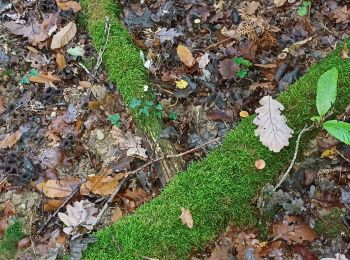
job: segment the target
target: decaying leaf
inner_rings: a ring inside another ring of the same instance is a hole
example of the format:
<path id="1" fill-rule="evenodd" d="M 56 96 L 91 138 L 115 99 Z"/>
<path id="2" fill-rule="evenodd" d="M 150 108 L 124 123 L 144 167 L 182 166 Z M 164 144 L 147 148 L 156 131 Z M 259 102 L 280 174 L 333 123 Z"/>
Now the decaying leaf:
<path id="1" fill-rule="evenodd" d="M 341 23 L 346 24 L 350 22 L 350 11 L 346 5 L 345 5 L 341 8 L 337 8 L 333 13 L 333 19 L 336 19 L 336 23 Z"/>
<path id="2" fill-rule="evenodd" d="M 186 66 L 191 67 L 195 64 L 195 60 L 191 52 L 186 46 L 182 45 L 178 45 L 177 49 L 177 53 L 180 59 Z"/>
<path id="3" fill-rule="evenodd" d="M 40 72 L 40 74 L 36 76 L 32 76 L 28 79 L 32 82 L 48 84 L 51 82 L 56 83 L 54 82 L 59 82 L 62 80 L 59 77 L 54 75 L 50 72 L 46 73 L 42 72 Z"/>
<path id="4" fill-rule="evenodd" d="M 105 196 L 109 195 L 114 192 L 115 187 L 119 184 L 119 180 L 121 180 L 124 176 L 123 172 L 118 174 L 114 176 L 114 177 L 101 175 L 89 176 L 86 182 L 82 185 L 80 189 L 80 193 L 83 195 L 87 195 L 91 193 L 100 195 Z"/>
<path id="5" fill-rule="evenodd" d="M 60 48 L 64 46 L 71 40 L 72 40 L 75 35 L 77 31 L 77 28 L 75 23 L 73 22 L 71 22 L 64 27 L 57 33 L 53 36 L 50 48 L 53 49 L 55 49 Z"/>
<path id="6" fill-rule="evenodd" d="M 123 213 L 119 207 L 116 207 L 116 208 L 113 215 L 111 219 L 112 223 L 113 223 L 122 218 L 123 217 Z"/>
<path id="7" fill-rule="evenodd" d="M 97 218 L 93 215 L 99 211 L 95 208 L 95 204 L 91 203 L 87 200 L 80 201 L 74 201 L 73 206 L 69 205 L 67 207 L 67 214 L 60 212 L 58 214 L 59 219 L 67 226 L 63 230 L 66 234 L 75 236 L 92 230 L 93 228 L 93 224 L 96 219 Z M 85 228 L 87 230 L 83 230 L 81 227 Z"/>
<path id="8" fill-rule="evenodd" d="M 349 49 L 347 43 L 344 43 L 344 46 L 342 48 L 340 52 L 340 57 L 343 59 L 348 59 L 349 57 Z"/>
<path id="9" fill-rule="evenodd" d="M 293 216 L 285 216 L 282 223 L 273 225 L 273 237 L 278 238 L 284 239 L 289 245 L 293 242 L 299 243 L 303 243 L 303 241 L 310 241 L 310 242 L 315 240 L 317 236 L 316 232 L 307 225 L 305 223 L 301 223 L 301 222 L 297 217 Z"/>
<path id="10" fill-rule="evenodd" d="M 0 96 L 0 114 L 4 112 L 6 110 L 5 107 L 5 97 L 4 96 Z"/>
<path id="11" fill-rule="evenodd" d="M 209 58 L 209 54 L 207 51 L 206 53 L 196 59 L 198 63 L 198 67 L 201 69 L 204 69 L 209 62 L 210 61 Z"/>
<path id="12" fill-rule="evenodd" d="M 5 138 L 0 141 L 0 148 L 4 149 L 13 147 L 20 139 L 22 134 L 19 130 L 17 131 L 12 133 L 8 133 L 5 137 Z"/>
<path id="13" fill-rule="evenodd" d="M 219 69 L 220 73 L 224 79 L 231 79 L 236 77 L 236 74 L 240 69 L 238 65 L 232 61 L 233 60 L 228 58 L 221 61 L 220 60 Z"/>
<path id="14" fill-rule="evenodd" d="M 69 196 L 75 188 L 80 182 L 80 180 L 76 178 L 70 178 L 72 179 L 62 180 L 49 180 L 39 183 L 36 187 L 45 194 L 45 196 L 49 197 L 50 198 L 61 198 Z"/>
<path id="15" fill-rule="evenodd" d="M 287 1 L 288 0 L 274 0 L 274 4 L 278 7 L 280 7 L 284 5 Z"/>
<path id="16" fill-rule="evenodd" d="M 73 1 L 61 2 L 60 0 L 56 0 L 57 6 L 61 9 L 65 11 L 71 9 L 75 12 L 77 12 L 81 10 L 81 5 L 77 2 Z"/>
<path id="17" fill-rule="evenodd" d="M 60 52 L 59 51 L 56 55 L 56 62 L 58 66 L 59 69 L 62 69 L 66 67 L 66 63 L 64 55 Z"/>
<path id="18" fill-rule="evenodd" d="M 289 138 L 292 138 L 293 130 L 289 128 L 286 123 L 287 119 L 281 113 L 284 109 L 283 105 L 276 100 L 275 100 L 270 96 L 264 96 L 259 102 L 262 106 L 254 111 L 259 115 L 254 119 L 253 123 L 259 127 L 255 131 L 255 135 L 260 137 L 260 141 L 272 151 L 277 153 L 284 147 L 289 145 Z"/>
<path id="19" fill-rule="evenodd" d="M 181 210 L 182 212 L 179 218 L 180 218 L 182 223 L 191 229 L 192 227 L 193 229 L 193 219 L 190 211 L 189 210 L 189 209 L 181 207 Z"/>
<path id="20" fill-rule="evenodd" d="M 220 240 L 220 243 L 217 243 L 211 254 L 210 258 L 207 260 L 229 260 L 233 258 L 232 249 L 232 242 L 227 238 L 225 237 Z"/>
<path id="21" fill-rule="evenodd" d="M 161 43 L 164 43 L 165 41 L 169 41 L 173 42 L 174 38 L 183 35 L 183 33 L 179 32 L 174 28 L 166 29 L 168 28 L 163 27 L 157 34 Z"/>
<path id="22" fill-rule="evenodd" d="M 50 211 L 58 209 L 63 203 L 63 200 L 57 199 L 47 199 L 45 203 L 43 209 L 46 213 L 46 211 Z"/>

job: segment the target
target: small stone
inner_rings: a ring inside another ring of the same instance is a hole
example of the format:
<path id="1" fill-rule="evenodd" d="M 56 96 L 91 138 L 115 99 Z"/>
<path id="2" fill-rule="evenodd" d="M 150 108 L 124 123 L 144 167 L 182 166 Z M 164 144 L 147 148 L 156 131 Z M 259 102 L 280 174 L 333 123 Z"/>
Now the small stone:
<path id="1" fill-rule="evenodd" d="M 104 133 L 99 129 L 97 129 L 96 132 L 96 136 L 97 140 L 102 141 L 105 137 Z"/>

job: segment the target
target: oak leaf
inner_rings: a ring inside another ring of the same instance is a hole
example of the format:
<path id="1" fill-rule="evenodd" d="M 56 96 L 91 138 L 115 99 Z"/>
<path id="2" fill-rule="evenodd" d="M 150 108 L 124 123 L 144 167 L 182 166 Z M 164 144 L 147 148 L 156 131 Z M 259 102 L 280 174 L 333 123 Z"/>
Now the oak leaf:
<path id="1" fill-rule="evenodd" d="M 56 83 L 54 82 L 59 82 L 62 80 L 59 77 L 54 75 L 50 72 L 47 73 L 47 74 L 43 72 L 40 72 L 40 74 L 36 76 L 32 76 L 28 79 L 32 82 L 47 84 L 51 82 Z"/>
<path id="2" fill-rule="evenodd" d="M 70 40 L 72 40 L 75 35 L 77 31 L 77 28 L 75 23 L 73 22 L 71 22 L 64 27 L 57 33 L 53 36 L 50 48 L 53 49 L 61 48 L 67 44 Z"/>
<path id="3" fill-rule="evenodd" d="M 36 185 L 37 188 L 44 193 L 46 197 L 53 198 L 61 198 L 69 196 L 73 191 L 75 189 L 76 185 L 80 183 L 80 180 L 75 178 L 70 178 L 72 179 L 62 180 L 48 180 L 40 183 Z"/>
<path id="4" fill-rule="evenodd" d="M 262 106 L 254 111 L 259 115 L 252 122 L 259 127 L 255 131 L 255 135 L 260 137 L 260 141 L 272 151 L 277 153 L 284 147 L 289 145 L 289 138 L 292 138 L 293 130 L 289 128 L 286 123 L 287 119 L 281 113 L 284 109 L 283 105 L 276 100 L 275 100 L 270 96 L 264 96 L 259 102 Z"/>
<path id="5" fill-rule="evenodd" d="M 89 176 L 86 183 L 82 184 L 82 185 L 80 189 L 80 193 L 83 195 L 87 195 L 91 193 L 99 195 L 106 196 L 112 194 L 114 190 L 119 183 L 120 180 L 124 177 L 124 173 L 119 173 L 113 177 L 109 176 L 97 175 L 93 176 Z"/>
<path id="6" fill-rule="evenodd" d="M 60 0 L 56 0 L 57 6 L 61 9 L 65 11 L 70 10 L 68 9 L 72 9 L 75 12 L 77 12 L 81 10 L 81 5 L 77 2 L 73 1 L 61 2 Z"/>
<path id="7" fill-rule="evenodd" d="M 177 53 L 180 59 L 186 66 L 191 67 L 195 64 L 195 60 L 191 52 L 186 46 L 182 45 L 178 45 L 177 49 Z"/>

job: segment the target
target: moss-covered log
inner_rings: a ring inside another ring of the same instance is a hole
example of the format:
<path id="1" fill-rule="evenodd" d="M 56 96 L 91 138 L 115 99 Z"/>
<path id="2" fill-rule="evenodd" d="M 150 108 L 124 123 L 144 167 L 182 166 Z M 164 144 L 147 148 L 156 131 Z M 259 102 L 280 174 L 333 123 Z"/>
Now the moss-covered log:
<path id="1" fill-rule="evenodd" d="M 262 145 L 254 134 L 255 127 L 252 123 L 252 117 L 243 120 L 236 129 L 230 131 L 221 147 L 209 154 L 207 158 L 192 164 L 186 171 L 177 175 L 157 198 L 139 208 L 136 213 L 118 221 L 113 225 L 97 232 L 98 241 L 84 253 L 84 259 L 142 259 L 146 257 L 162 259 L 188 259 L 192 251 L 202 248 L 219 235 L 231 220 L 238 225 L 252 225 L 256 224 L 254 209 L 251 204 L 254 197 L 261 187 L 267 182 L 274 181 L 279 174 L 286 169 L 293 155 L 297 133 L 309 122 L 309 118 L 317 113 L 315 103 L 317 82 L 320 75 L 330 68 L 335 67 L 339 70 L 339 90 L 337 102 L 334 107 L 339 114 L 350 102 L 350 59 L 341 59 L 338 50 L 329 56 L 314 67 L 305 75 L 277 98 L 285 107 L 285 114 L 288 120 L 288 125 L 296 132 L 289 146 L 277 154 L 270 152 Z M 140 80 L 140 85 L 144 84 L 145 76 L 144 71 L 134 65 L 134 61 L 138 59 L 138 54 L 131 52 L 131 56 L 127 53 L 120 53 L 108 50 L 106 56 L 114 55 L 113 59 L 104 59 L 111 73 L 110 78 L 118 81 L 116 75 L 125 73 L 112 66 L 117 59 L 119 64 L 124 61 L 123 69 L 132 71 L 132 78 Z M 89 28 L 91 32 L 96 31 L 101 33 L 91 34 L 95 42 L 102 41 L 103 37 L 102 29 L 104 23 L 95 22 L 106 14 L 93 6 L 89 6 L 89 10 L 95 10 L 95 14 L 90 16 Z M 180 223 L 179 217 L 181 213 L 181 207 L 190 208 L 194 221 L 194 227 L 190 229 Z M 258 159 L 265 159 L 267 168 L 259 171 L 254 167 L 254 162 Z M 125 44 L 123 40 L 131 38 L 123 31 L 119 37 L 118 49 Z M 304 136 L 301 149 L 306 141 L 313 137 L 314 133 L 310 133 L 308 137 Z M 100 3 L 110 3 L 110 0 L 99 0 Z M 83 0 L 92 4 L 97 1 L 89 0 Z M 121 30 L 119 25 L 112 30 Z M 126 94 L 125 101 L 131 101 Z M 129 89 L 130 93 L 134 93 L 135 89 Z M 111 17 L 115 13 L 108 13 Z M 143 95 L 142 89 L 139 95 Z"/>
<path id="2" fill-rule="evenodd" d="M 86 16 L 87 27 L 95 47 L 98 50 L 102 49 L 106 41 L 105 28 L 107 16 L 109 18 L 110 28 L 110 33 L 107 46 L 103 56 L 103 61 L 108 71 L 109 79 L 116 84 L 126 103 L 129 104 L 134 99 L 156 102 L 155 97 L 150 91 L 144 92 L 144 86 L 149 84 L 149 80 L 140 56 L 140 51 L 134 45 L 131 37 L 128 31 L 118 19 L 119 13 L 116 3 L 112 0 L 83 0 L 81 3 Z M 150 113 L 150 116 L 140 115 L 139 109 L 130 109 L 136 122 L 138 130 L 152 149 L 149 155 L 154 158 L 176 154 L 172 144 L 167 140 L 158 138 L 163 128 L 161 122 L 157 117 L 155 113 Z M 184 169 L 184 161 L 180 158 L 173 158 L 173 159 L 160 162 L 157 166 L 160 172 L 160 178 L 163 185 L 167 183 L 174 174 Z"/>

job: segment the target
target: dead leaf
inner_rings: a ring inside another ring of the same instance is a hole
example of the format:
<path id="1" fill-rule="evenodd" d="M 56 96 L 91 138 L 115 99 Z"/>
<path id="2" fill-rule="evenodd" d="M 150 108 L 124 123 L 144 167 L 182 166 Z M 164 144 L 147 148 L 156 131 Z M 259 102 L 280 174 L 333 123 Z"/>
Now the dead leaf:
<path id="1" fill-rule="evenodd" d="M 81 201 L 74 201 L 73 206 L 69 205 L 67 207 L 67 214 L 60 212 L 58 214 L 59 219 L 67 226 L 63 230 L 65 234 L 72 235 L 78 235 L 82 233 L 87 233 L 80 227 L 85 227 L 86 231 L 90 231 L 93 229 L 93 225 L 96 219 L 94 215 L 99 211 L 95 206 L 95 204 L 91 203 L 87 200 L 83 200 Z"/>
<path id="2" fill-rule="evenodd" d="M 264 96 L 259 102 L 262 106 L 255 110 L 258 115 L 252 122 L 259 127 L 255 131 L 255 135 L 260 137 L 260 141 L 272 151 L 277 153 L 284 147 L 289 145 L 289 138 L 292 138 L 293 130 L 289 128 L 286 122 L 287 120 L 281 113 L 284 109 L 283 105 L 276 100 L 275 100 L 270 96 Z"/>
<path id="3" fill-rule="evenodd" d="M 273 63 L 271 64 L 254 64 L 254 66 L 266 69 L 277 68 L 277 64 Z"/>
<path id="4" fill-rule="evenodd" d="M 63 204 L 63 200 L 55 199 L 48 199 L 47 201 L 46 199 L 45 205 L 44 203 L 43 209 L 45 212 L 50 211 L 56 210 L 57 209 Z"/>
<path id="5" fill-rule="evenodd" d="M 22 134 L 19 130 L 17 131 L 12 133 L 8 133 L 3 140 L 0 141 L 0 148 L 4 149 L 13 147 L 20 139 Z"/>
<path id="6" fill-rule="evenodd" d="M 209 58 L 209 54 L 208 52 L 204 54 L 196 59 L 196 60 L 198 63 L 198 67 L 201 69 L 205 68 L 209 62 L 210 61 Z"/>
<path id="7" fill-rule="evenodd" d="M 61 198 L 69 196 L 75 188 L 80 182 L 80 180 L 76 178 L 69 178 L 71 179 L 61 180 L 48 180 L 40 183 L 36 185 L 37 188 L 44 193 L 46 197 L 53 198 Z"/>
<path id="8" fill-rule="evenodd" d="M 189 228 L 193 228 L 193 219 L 191 214 L 189 210 L 189 209 L 181 207 L 181 210 L 182 212 L 179 218 L 181 219 L 181 222 Z"/>
<path id="9" fill-rule="evenodd" d="M 75 12 L 77 12 L 81 10 L 81 5 L 78 3 L 74 1 L 61 2 L 60 0 L 56 0 L 57 6 L 61 9 L 65 11 L 70 10 L 68 9 L 72 9 Z"/>
<path id="10" fill-rule="evenodd" d="M 349 11 L 347 7 L 345 4 L 342 8 L 338 8 L 335 10 L 334 10 L 332 18 L 335 19 L 336 19 L 336 23 L 341 23 L 346 24 L 350 22 L 350 9 Z"/>
<path id="11" fill-rule="evenodd" d="M 219 68 L 220 73 L 224 79 L 231 79 L 236 77 L 236 73 L 240 70 L 239 66 L 232 61 L 233 60 L 229 58 L 223 59 L 225 60 L 220 61 Z"/>
<path id="12" fill-rule="evenodd" d="M 80 189 L 80 193 L 83 195 L 87 195 L 91 193 L 96 194 L 103 196 L 106 196 L 112 194 L 114 190 L 119 183 L 120 180 L 124 177 L 124 173 L 119 173 L 113 177 L 104 175 L 101 175 L 89 176 L 86 183 L 82 184 L 82 185 Z"/>
<path id="13" fill-rule="evenodd" d="M 124 196 L 125 197 L 127 198 L 135 201 L 142 200 L 147 196 L 150 194 L 148 193 L 141 188 L 139 187 L 135 187 L 137 188 L 128 189 L 125 191 Z"/>
<path id="14" fill-rule="evenodd" d="M 116 208 L 113 215 L 111 219 L 112 223 L 113 223 L 122 218 L 123 216 L 123 214 L 120 208 L 118 207 L 116 207 Z"/>
<path id="15" fill-rule="evenodd" d="M 349 57 L 349 49 L 347 45 L 347 44 L 346 42 L 341 50 L 340 55 L 340 57 L 343 59 L 348 59 Z"/>
<path id="16" fill-rule="evenodd" d="M 232 242 L 227 238 L 225 237 L 221 239 L 219 243 L 217 243 L 211 254 L 210 258 L 207 260 L 230 260 L 233 258 L 232 249 Z"/>
<path id="17" fill-rule="evenodd" d="M 0 96 L 0 114 L 4 112 L 6 110 L 5 105 L 5 97 L 4 96 Z"/>
<path id="18" fill-rule="evenodd" d="M 273 82 L 268 82 L 264 83 L 254 83 L 248 88 L 252 91 L 257 90 L 255 89 L 260 88 L 268 90 L 274 90 L 275 88 L 275 86 Z"/>
<path id="19" fill-rule="evenodd" d="M 77 31 L 76 24 L 73 22 L 71 22 L 64 27 L 57 33 L 53 36 L 50 48 L 53 49 L 61 48 L 67 44 L 70 40 L 72 40 L 75 35 Z"/>
<path id="20" fill-rule="evenodd" d="M 254 15 L 260 6 L 260 3 L 257 1 L 253 1 L 249 2 L 246 2 L 245 13 L 248 15 Z"/>
<path id="21" fill-rule="evenodd" d="M 276 7 L 280 7 L 284 5 L 285 4 L 287 0 L 274 0 L 274 5 L 275 3 Z"/>
<path id="22" fill-rule="evenodd" d="M 92 83 L 88 81 L 79 81 L 79 86 L 83 88 L 91 88 L 92 87 Z"/>
<path id="23" fill-rule="evenodd" d="M 195 64 L 195 60 L 191 52 L 186 46 L 182 45 L 178 45 L 177 49 L 177 53 L 180 59 L 186 66 L 191 67 Z"/>
<path id="24" fill-rule="evenodd" d="M 303 243 L 303 241 L 307 241 L 311 242 L 315 240 L 317 237 L 317 235 L 314 230 L 304 223 L 300 223 L 302 222 L 296 217 L 294 216 L 285 216 L 282 223 L 273 225 L 273 237 L 276 238 L 281 238 L 285 240 L 289 245 L 293 242 L 299 243 Z"/>
<path id="25" fill-rule="evenodd" d="M 56 57 L 56 62 L 57 64 L 59 69 L 62 69 L 66 67 L 66 63 L 64 55 L 60 52 L 57 52 Z"/>
<path id="26" fill-rule="evenodd" d="M 36 76 L 32 76 L 28 79 L 33 82 L 40 83 L 48 84 L 52 82 L 53 83 L 59 82 L 62 80 L 59 77 L 54 75 L 50 72 L 47 73 L 47 74 L 43 72 L 40 72 L 40 74 Z"/>

